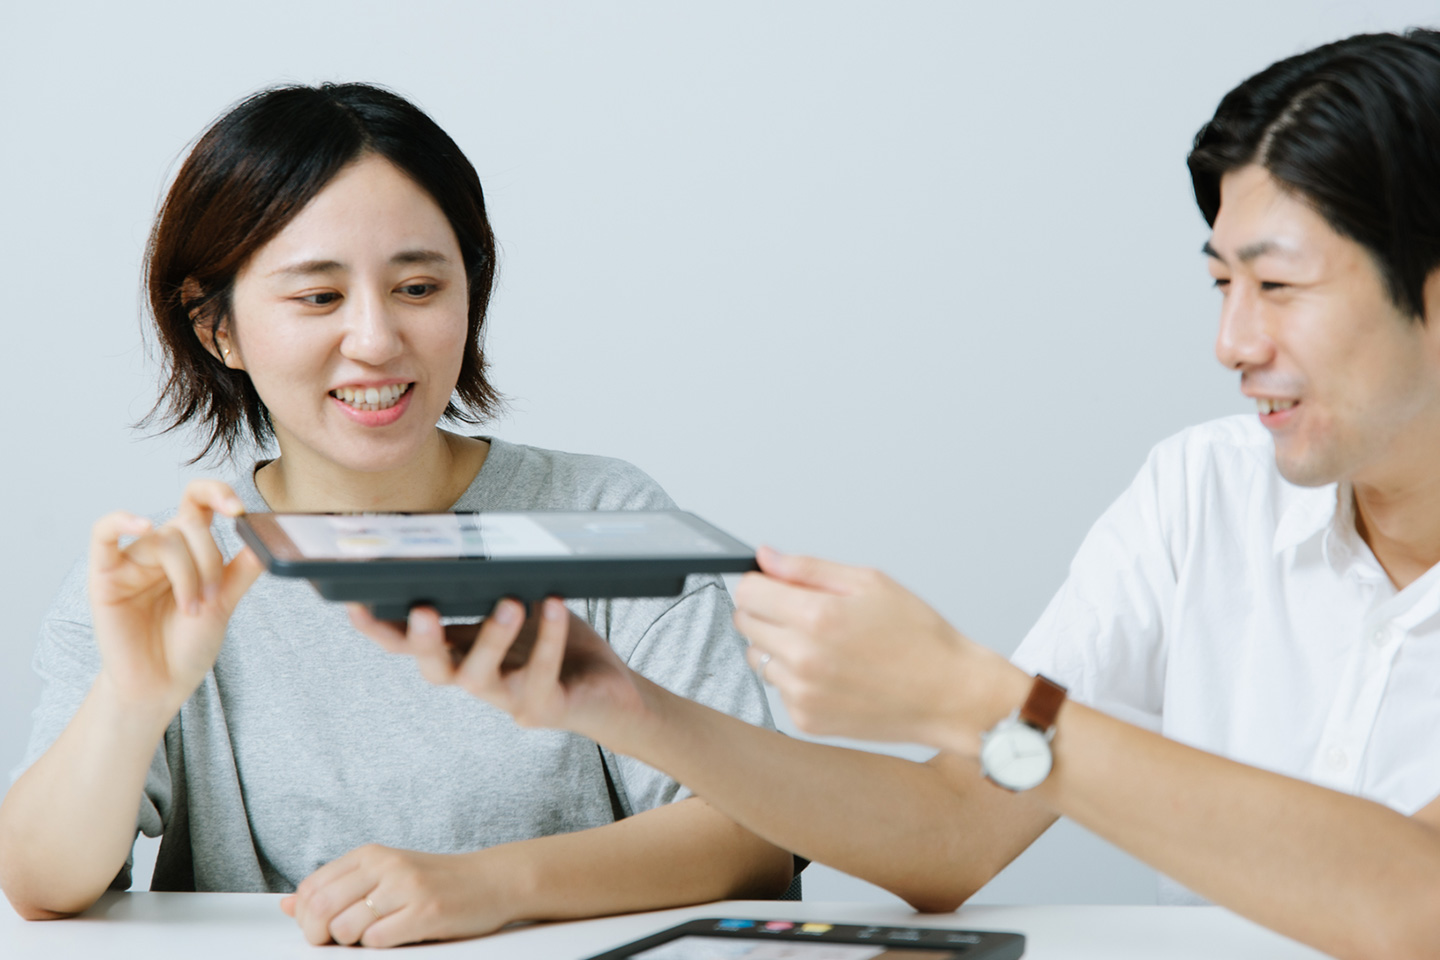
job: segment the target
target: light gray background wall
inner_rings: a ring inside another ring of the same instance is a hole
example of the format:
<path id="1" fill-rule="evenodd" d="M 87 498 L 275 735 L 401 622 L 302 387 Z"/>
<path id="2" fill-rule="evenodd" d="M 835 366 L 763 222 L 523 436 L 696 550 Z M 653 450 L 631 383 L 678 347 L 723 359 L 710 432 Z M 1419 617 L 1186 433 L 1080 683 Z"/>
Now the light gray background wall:
<path id="1" fill-rule="evenodd" d="M 628 458 L 658 478 L 680 502 L 749 540 L 883 567 L 980 640 L 1008 654 L 1056 588 L 1085 529 L 1134 474 L 1150 444 L 1190 423 L 1247 409 L 1209 352 L 1217 306 L 1198 251 L 1207 231 L 1194 207 L 1183 162 L 1190 138 L 1228 88 L 1275 59 L 1353 32 L 1440 21 L 1432 2 L 974 3 L 389 3 L 264 1 L 246 3 L 7 4 L 0 28 L 0 245 L 9 411 L 3 418 L 5 532 L 0 571 L 6 627 L 0 643 L 0 769 L 18 762 L 38 688 L 28 666 L 38 620 L 97 516 L 111 509 L 162 510 L 196 471 L 178 467 L 190 449 L 181 438 L 143 439 L 128 427 L 154 400 L 154 370 L 141 347 L 138 266 L 155 203 L 186 144 L 229 102 L 276 80 L 364 79 L 385 83 L 420 102 L 457 139 L 480 171 L 504 259 L 488 340 L 499 385 L 514 401 L 494 432 L 517 441 Z M 980 894 L 989 901 L 1147 902 L 1154 899 L 1153 873 L 1079 829 L 1062 823 Z M 888 898 L 855 879 L 816 867 L 806 881 L 813 899 Z"/>

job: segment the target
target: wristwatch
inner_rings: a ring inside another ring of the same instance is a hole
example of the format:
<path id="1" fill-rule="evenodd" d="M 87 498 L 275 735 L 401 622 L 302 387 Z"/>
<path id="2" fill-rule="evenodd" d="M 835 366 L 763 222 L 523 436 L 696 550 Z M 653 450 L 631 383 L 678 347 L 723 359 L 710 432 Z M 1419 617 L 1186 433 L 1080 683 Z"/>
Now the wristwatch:
<path id="1" fill-rule="evenodd" d="M 1015 792 L 1031 789 L 1044 781 L 1054 765 L 1051 745 L 1057 713 L 1067 694 L 1066 688 L 1037 673 L 1029 695 L 1023 706 L 1002 720 L 981 737 L 980 764 L 984 776 L 1002 788 Z"/>

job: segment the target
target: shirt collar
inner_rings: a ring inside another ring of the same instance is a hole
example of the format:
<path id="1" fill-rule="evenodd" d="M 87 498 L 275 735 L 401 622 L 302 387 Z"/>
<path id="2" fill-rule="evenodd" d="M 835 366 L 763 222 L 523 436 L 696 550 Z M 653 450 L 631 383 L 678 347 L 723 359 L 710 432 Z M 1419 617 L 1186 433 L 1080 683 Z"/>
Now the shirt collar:
<path id="1" fill-rule="evenodd" d="M 1315 537 L 1332 532 L 1339 523 L 1352 523 L 1348 506 L 1351 499 L 1349 484 L 1329 484 L 1319 488 L 1291 487 L 1292 500 L 1279 519 L 1273 541 L 1273 551 L 1277 556 Z"/>

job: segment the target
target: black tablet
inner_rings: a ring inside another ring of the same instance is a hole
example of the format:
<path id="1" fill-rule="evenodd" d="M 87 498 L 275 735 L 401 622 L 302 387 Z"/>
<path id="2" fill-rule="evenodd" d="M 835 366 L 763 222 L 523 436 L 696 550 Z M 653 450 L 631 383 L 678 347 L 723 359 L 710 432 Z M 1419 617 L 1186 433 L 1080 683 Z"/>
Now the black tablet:
<path id="1" fill-rule="evenodd" d="M 905 926 L 838 924 L 815 922 L 722 918 L 711 918 L 691 921 L 592 957 L 587 960 L 877 960 L 1014 960 L 1024 955 L 1025 937 L 1015 933 L 923 928 Z"/>
<path id="2" fill-rule="evenodd" d="M 326 600 L 364 602 L 381 619 L 403 619 L 413 605 L 433 605 L 444 617 L 486 616 L 499 598 L 510 596 L 529 603 L 551 595 L 578 598 L 655 597 L 679 595 L 689 574 L 741 572 L 757 569 L 753 549 L 690 513 L 679 511 L 587 511 L 575 512 L 384 514 L 249 514 L 236 521 L 239 534 L 274 575 L 309 579 Z"/>

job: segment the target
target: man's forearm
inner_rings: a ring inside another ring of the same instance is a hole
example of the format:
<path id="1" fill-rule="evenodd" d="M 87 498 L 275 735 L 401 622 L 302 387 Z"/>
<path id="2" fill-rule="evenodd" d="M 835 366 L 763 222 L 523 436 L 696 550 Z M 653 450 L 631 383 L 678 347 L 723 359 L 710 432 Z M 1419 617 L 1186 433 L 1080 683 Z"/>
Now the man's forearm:
<path id="1" fill-rule="evenodd" d="M 71 722 L 50 749 L 12 786 L 0 808 L 0 885 L 17 912 L 29 919 L 49 919 L 83 911 L 103 893 L 119 872 L 133 844 L 137 814 L 149 765 L 168 721 L 160 711 L 134 711 L 121 704 L 102 682 L 97 682 Z"/>
<path id="2" fill-rule="evenodd" d="M 606 744 L 667 772 L 737 822 L 786 849 L 884 887 L 922 910 L 950 911 L 993 876 L 1051 824 L 1055 816 L 1031 798 L 1006 793 L 981 780 L 969 761 L 943 756 L 925 765 L 884 755 L 807 742 L 759 728 L 641 681 L 650 717 Z"/>
<path id="3" fill-rule="evenodd" d="M 1033 792 L 1048 805 L 1203 895 L 1278 931 L 1341 957 L 1440 956 L 1440 830 L 1375 803 L 1241 764 L 1185 746 L 1072 702 L 1062 708 L 1055 738 L 1056 764 L 1048 780 Z"/>
<path id="4" fill-rule="evenodd" d="M 522 889 L 514 920 L 557 920 L 677 906 L 721 899 L 773 897 L 784 891 L 792 876 L 791 855 L 756 836 L 696 797 L 640 813 L 604 827 L 524 841 L 511 845 L 511 853 L 518 858 Z"/>

